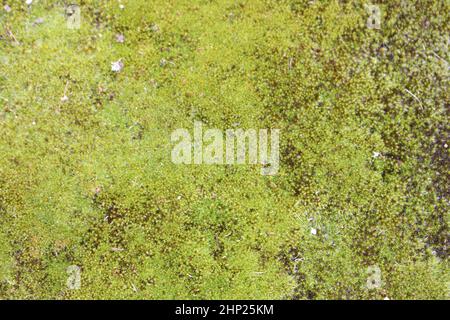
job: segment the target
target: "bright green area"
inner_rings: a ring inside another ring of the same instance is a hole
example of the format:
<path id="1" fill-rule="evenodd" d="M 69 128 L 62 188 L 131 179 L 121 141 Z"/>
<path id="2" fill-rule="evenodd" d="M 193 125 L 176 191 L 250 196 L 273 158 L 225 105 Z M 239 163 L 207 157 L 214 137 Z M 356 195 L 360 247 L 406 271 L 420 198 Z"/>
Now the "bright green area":
<path id="1" fill-rule="evenodd" d="M 366 27 L 369 14 L 360 1 L 254 0 L 134 0 L 110 1 L 80 1 L 82 17 L 80 30 L 67 29 L 62 1 L 35 0 L 29 8 L 24 1 L 3 1 L 12 11 L 0 10 L 0 297 L 6 299 L 111 299 L 361 299 L 447 299 L 450 278 L 448 261 L 449 163 L 449 87 L 450 1 L 377 1 L 382 13 L 381 30 Z M 278 176 L 261 176 L 259 166 L 174 165 L 171 160 L 170 132 L 181 127 L 192 130 L 194 120 L 200 120 L 209 128 L 281 128 L 281 167 Z M 81 289 L 72 291 L 66 286 L 68 266 L 81 267 Z M 367 287 L 369 266 L 377 266 L 381 272 L 381 284 Z M 111 72 L 111 63 L 121 58 L 125 66 L 120 73 Z M 122 32 L 126 42 L 118 43 L 114 37 Z"/>

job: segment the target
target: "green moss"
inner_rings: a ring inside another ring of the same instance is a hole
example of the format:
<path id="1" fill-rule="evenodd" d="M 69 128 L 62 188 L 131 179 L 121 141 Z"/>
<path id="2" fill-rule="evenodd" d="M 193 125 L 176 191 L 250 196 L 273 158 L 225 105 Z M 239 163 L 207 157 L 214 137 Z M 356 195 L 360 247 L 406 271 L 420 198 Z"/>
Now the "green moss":
<path id="1" fill-rule="evenodd" d="M 367 12 L 359 1 L 235 0 L 207 1 L 122 1 L 123 11 L 116 1 L 81 1 L 81 29 L 67 29 L 62 3 L 40 0 L 28 8 L 23 1 L 10 1 L 11 12 L 0 11 L 0 298 L 101 299 L 383 299 L 431 299 L 448 297 L 448 210 L 449 144 L 448 36 L 449 4 L 444 1 L 401 2 L 379 1 L 382 17 L 381 30 L 366 28 Z M 171 163 L 171 131 L 191 127 L 199 119 L 209 128 L 281 128 L 281 170 L 276 177 L 261 176 L 257 166 L 182 166 Z M 67 287 L 67 266 L 81 267 L 81 287 L 76 291 Z M 376 265 L 381 271 L 381 287 L 367 288 L 368 268 Z M 122 58 L 125 67 L 119 74 L 111 72 L 111 63 Z M 125 35 L 124 44 L 114 40 L 118 33 Z"/>

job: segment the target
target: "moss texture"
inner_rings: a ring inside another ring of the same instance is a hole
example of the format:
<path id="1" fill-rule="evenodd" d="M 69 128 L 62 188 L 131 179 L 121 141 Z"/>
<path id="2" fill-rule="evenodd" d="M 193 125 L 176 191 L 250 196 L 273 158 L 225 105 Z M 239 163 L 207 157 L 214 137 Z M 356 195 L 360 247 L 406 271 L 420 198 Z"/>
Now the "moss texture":
<path id="1" fill-rule="evenodd" d="M 164 0 L 80 1 L 81 29 L 68 29 L 62 1 L 35 0 L 30 6 L 19 0 L 3 0 L 0 10 L 0 298 L 13 299 L 447 299 L 449 282 L 448 250 L 449 174 L 449 87 L 450 1 L 373 1 L 381 10 L 380 30 L 366 27 L 369 14 L 362 1 L 250 0 Z M 196 119 L 211 128 L 281 128 L 281 172 L 273 177 L 260 175 L 258 166 L 174 165 L 170 159 L 172 130 L 191 127 Z M 81 267 L 81 288 L 74 290 L 67 286 L 67 268 L 72 265 Z M 368 268 L 379 267 L 381 283 L 370 287 Z M 119 72 L 111 72 L 111 63 L 120 59 L 124 68 Z"/>

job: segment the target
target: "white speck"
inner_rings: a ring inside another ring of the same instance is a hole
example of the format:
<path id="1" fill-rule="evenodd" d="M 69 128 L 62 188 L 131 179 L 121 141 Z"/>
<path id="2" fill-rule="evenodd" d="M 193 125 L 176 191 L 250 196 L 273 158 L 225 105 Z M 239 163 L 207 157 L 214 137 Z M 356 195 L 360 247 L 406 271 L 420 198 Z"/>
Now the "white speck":
<path id="1" fill-rule="evenodd" d="M 29 7 L 33 2 L 33 0 L 26 0 L 26 3 Z"/>
<path id="2" fill-rule="evenodd" d="M 153 32 L 159 32 L 160 30 L 159 26 L 156 24 L 152 24 L 151 29 Z"/>
<path id="3" fill-rule="evenodd" d="M 63 102 L 63 103 L 68 101 L 70 99 L 65 95 L 61 98 L 61 102 Z"/>
<path id="4" fill-rule="evenodd" d="M 116 37 L 116 42 L 120 43 L 124 43 L 125 41 L 125 36 L 122 34 L 117 34 Z"/>
<path id="5" fill-rule="evenodd" d="M 44 23 L 44 19 L 42 18 L 38 18 L 34 21 L 34 25 L 44 24 L 42 23 Z"/>
<path id="6" fill-rule="evenodd" d="M 111 69 L 112 71 L 117 73 L 121 72 L 124 66 L 124 65 L 120 58 L 118 61 L 114 62 L 111 63 Z"/>
<path id="7" fill-rule="evenodd" d="M 0 63 L 7 65 L 9 64 L 9 58 L 6 56 L 0 56 Z"/>
<path id="8" fill-rule="evenodd" d="M 313 228 L 311 228 L 311 231 L 310 231 L 312 235 L 316 235 L 317 233 L 317 229 Z"/>
<path id="9" fill-rule="evenodd" d="M 377 158 L 381 156 L 381 153 L 379 152 L 373 152 L 373 153 L 372 157 L 375 158 Z"/>
<path id="10" fill-rule="evenodd" d="M 4 7 L 4 10 L 9 13 L 9 11 L 10 13 L 12 9 L 11 8 L 7 3 Z"/>
<path id="11" fill-rule="evenodd" d="M 385 300 L 390 300 L 389 297 L 386 296 L 384 299 Z"/>
<path id="12" fill-rule="evenodd" d="M 160 66 L 163 67 L 167 64 L 167 60 L 163 58 L 160 60 Z"/>
<path id="13" fill-rule="evenodd" d="M 149 81 L 151 85 L 155 88 L 157 88 L 158 84 L 156 81 L 157 80 L 151 79 L 149 79 L 151 80 Z"/>
<path id="14" fill-rule="evenodd" d="M 448 144 L 446 142 L 444 145 L 444 148 L 448 149 L 446 148 L 448 148 Z"/>
<path id="15" fill-rule="evenodd" d="M 120 4 L 119 7 L 122 11 L 125 7 L 123 4 Z"/>

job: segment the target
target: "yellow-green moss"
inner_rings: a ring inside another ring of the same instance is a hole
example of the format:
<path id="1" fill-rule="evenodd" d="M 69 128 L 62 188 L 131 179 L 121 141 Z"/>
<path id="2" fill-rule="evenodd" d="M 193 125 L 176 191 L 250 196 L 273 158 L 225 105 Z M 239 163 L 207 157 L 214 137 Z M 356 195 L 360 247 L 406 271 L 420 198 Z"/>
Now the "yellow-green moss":
<path id="1" fill-rule="evenodd" d="M 442 1 L 374 1 L 382 10 L 381 30 L 366 28 L 368 14 L 360 1 L 240 0 L 196 1 L 135 0 L 109 1 L 80 1 L 82 21 L 80 30 L 67 29 L 62 1 L 35 0 L 30 8 L 22 1 L 3 1 L 12 11 L 0 10 L 0 298 L 71 299 L 89 298 L 164 299 L 363 299 L 448 298 L 448 187 L 449 181 L 448 70 L 449 3 Z M 276 177 L 261 176 L 256 166 L 181 166 L 172 164 L 170 134 L 176 128 L 192 128 L 193 120 L 201 120 L 210 128 L 281 128 L 281 169 Z M 81 289 L 72 291 L 66 284 L 70 264 L 81 267 Z M 381 270 L 382 287 L 367 289 L 367 267 L 376 266 Z M 121 73 L 111 73 L 111 63 L 121 58 L 125 66 Z M 116 34 L 124 34 L 125 43 L 115 41 Z"/>

